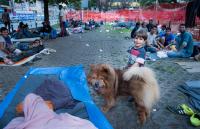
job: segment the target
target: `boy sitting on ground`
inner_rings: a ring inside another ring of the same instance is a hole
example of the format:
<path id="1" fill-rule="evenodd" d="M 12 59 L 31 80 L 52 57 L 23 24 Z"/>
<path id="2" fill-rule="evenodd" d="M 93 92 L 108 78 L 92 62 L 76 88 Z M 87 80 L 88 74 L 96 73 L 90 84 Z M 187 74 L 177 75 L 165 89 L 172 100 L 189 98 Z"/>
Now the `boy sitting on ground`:
<path id="1" fill-rule="evenodd" d="M 148 32 L 147 42 L 146 40 L 145 50 L 152 53 L 156 53 L 159 47 L 157 44 L 156 37 L 157 37 L 156 32 L 157 34 L 157 26 L 153 26 L 153 27 L 149 33 Z"/>
<path id="2" fill-rule="evenodd" d="M 171 28 L 169 27 L 166 28 L 166 33 L 162 35 L 160 35 L 160 38 L 157 43 L 161 48 L 171 50 L 171 46 L 175 44 L 175 37 L 173 33 L 171 32 Z"/>
<path id="3" fill-rule="evenodd" d="M 126 68 L 128 68 L 132 66 L 140 67 L 144 66 L 145 62 L 145 58 L 146 52 L 144 48 L 145 43 L 147 39 L 147 33 L 144 31 L 141 30 L 137 32 L 136 33 L 135 37 L 133 41 L 134 42 L 134 46 L 129 49 L 128 52 L 129 54 L 130 52 L 129 56 L 128 63 Z"/>

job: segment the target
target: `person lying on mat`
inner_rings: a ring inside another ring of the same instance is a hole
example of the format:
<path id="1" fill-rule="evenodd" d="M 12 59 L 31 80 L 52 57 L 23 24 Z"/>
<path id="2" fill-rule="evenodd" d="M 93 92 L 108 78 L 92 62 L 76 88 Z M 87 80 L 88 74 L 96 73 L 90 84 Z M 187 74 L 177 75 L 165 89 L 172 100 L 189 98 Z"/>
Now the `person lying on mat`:
<path id="1" fill-rule="evenodd" d="M 177 51 L 172 51 L 167 53 L 168 57 L 173 58 L 186 58 L 191 57 L 191 56 L 193 52 L 193 39 L 191 33 L 187 32 L 185 26 L 185 24 L 180 24 L 179 29 L 179 30 L 181 34 L 178 37 L 177 35 L 176 42 L 176 47 Z"/>

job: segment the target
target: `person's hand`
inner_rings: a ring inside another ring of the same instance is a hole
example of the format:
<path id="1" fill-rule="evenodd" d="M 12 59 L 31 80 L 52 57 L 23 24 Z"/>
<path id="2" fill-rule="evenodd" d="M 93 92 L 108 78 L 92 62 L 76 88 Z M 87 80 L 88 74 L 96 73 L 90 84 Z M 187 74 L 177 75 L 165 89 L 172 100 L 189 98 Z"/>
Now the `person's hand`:
<path id="1" fill-rule="evenodd" d="M 21 50 L 17 49 L 15 49 L 14 53 L 17 55 L 19 55 L 23 52 Z"/>
<path id="2" fill-rule="evenodd" d="M 5 57 L 4 62 L 5 64 L 10 65 L 14 64 L 10 59 L 6 58 Z"/>
<path id="3" fill-rule="evenodd" d="M 0 43 L 0 50 L 4 48 L 3 45 L 3 43 Z"/>

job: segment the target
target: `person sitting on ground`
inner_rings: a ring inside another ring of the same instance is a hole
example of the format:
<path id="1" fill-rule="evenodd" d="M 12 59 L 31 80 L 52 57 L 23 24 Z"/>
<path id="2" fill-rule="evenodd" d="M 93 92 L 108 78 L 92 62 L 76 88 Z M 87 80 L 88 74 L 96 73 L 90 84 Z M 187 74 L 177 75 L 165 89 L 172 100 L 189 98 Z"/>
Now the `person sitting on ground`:
<path id="1" fill-rule="evenodd" d="M 173 58 L 186 58 L 191 57 L 191 56 L 193 52 L 193 39 L 191 33 L 187 32 L 185 26 L 185 24 L 180 24 L 179 28 L 180 34 L 181 35 L 177 36 L 176 41 L 176 47 L 177 51 L 172 51 L 167 53 L 168 57 Z"/>
<path id="2" fill-rule="evenodd" d="M 145 31 L 139 30 L 141 31 L 136 32 L 136 35 L 134 39 L 133 40 L 134 46 L 129 48 L 129 50 L 127 52 L 129 53 L 129 57 L 127 65 L 125 68 L 130 68 L 128 67 L 134 66 L 139 67 L 144 66 L 145 62 L 145 58 L 146 52 L 144 48 L 145 43 L 147 39 L 147 33 Z"/>
<path id="3" fill-rule="evenodd" d="M 148 32 L 148 30 L 146 26 L 146 24 L 147 23 L 143 22 L 142 23 L 138 30 L 136 31 L 144 30 L 142 31 Z"/>
<path id="4" fill-rule="evenodd" d="M 157 30 L 157 26 L 153 26 L 150 32 L 147 33 L 148 36 L 147 37 L 146 45 L 145 46 L 145 50 L 152 53 L 156 53 L 159 47 L 158 47 L 156 39 L 157 35 L 156 36 Z"/>
<path id="5" fill-rule="evenodd" d="M 40 35 L 43 37 L 49 36 L 47 37 L 49 37 L 51 33 L 52 29 L 52 27 L 50 25 L 49 21 L 45 21 L 41 24 L 43 24 L 43 26 L 40 31 Z"/>
<path id="6" fill-rule="evenodd" d="M 162 25 L 163 26 L 159 27 L 160 25 L 158 25 L 158 37 L 163 37 L 161 36 L 165 35 L 166 31 L 166 27 L 167 29 L 166 25 Z"/>
<path id="7" fill-rule="evenodd" d="M 166 28 L 166 33 L 162 35 L 160 35 L 160 38 L 157 43 L 161 48 L 165 48 L 170 50 L 172 45 L 176 44 L 175 43 L 175 35 L 171 32 L 171 28 L 169 27 Z"/>
<path id="8" fill-rule="evenodd" d="M 1 34 L 1 30 L 0 33 L 0 62 L 4 62 L 6 64 L 11 65 L 14 63 L 9 59 L 7 57 L 8 55 L 5 51 L 6 46 L 5 41 L 2 35 Z"/>
<path id="9" fill-rule="evenodd" d="M 30 31 L 28 25 L 29 24 L 25 24 L 22 22 L 20 22 L 18 26 L 18 28 L 15 34 L 14 34 L 12 38 L 19 39 L 27 38 L 40 37 L 38 34 L 34 34 L 31 32 Z"/>
<path id="10" fill-rule="evenodd" d="M 8 34 L 8 30 L 4 27 L 2 27 L 0 32 L 1 32 L 3 39 L 4 40 L 2 45 L 1 46 L 1 51 L 2 51 L 7 55 L 3 55 L 8 59 L 9 59 L 13 62 L 16 62 L 22 59 L 33 55 L 39 52 L 44 49 L 44 47 L 41 43 L 40 40 L 35 40 L 31 45 L 27 44 L 28 48 L 27 46 L 26 49 L 20 50 L 20 46 L 19 48 L 14 47 L 13 43 L 12 43 L 10 38 Z M 8 60 L 8 64 L 11 64 L 13 63 L 9 63 L 9 62 Z M 5 60 L 4 62 L 6 63 Z"/>
<path id="11" fill-rule="evenodd" d="M 135 38 L 136 33 L 140 27 L 140 22 L 137 22 L 135 26 L 131 32 L 131 38 Z"/>
<path id="12" fill-rule="evenodd" d="M 149 33 L 154 26 L 153 21 L 153 19 L 149 19 L 149 22 L 146 26 L 148 30 Z"/>
<path id="13" fill-rule="evenodd" d="M 15 48 L 13 44 L 9 35 L 8 34 L 8 29 L 4 27 L 3 26 L 0 30 L 2 36 L 4 41 L 5 45 L 4 44 L 5 47 L 3 51 L 8 54 L 16 54 L 17 55 L 21 54 L 21 51 L 20 50 Z"/>

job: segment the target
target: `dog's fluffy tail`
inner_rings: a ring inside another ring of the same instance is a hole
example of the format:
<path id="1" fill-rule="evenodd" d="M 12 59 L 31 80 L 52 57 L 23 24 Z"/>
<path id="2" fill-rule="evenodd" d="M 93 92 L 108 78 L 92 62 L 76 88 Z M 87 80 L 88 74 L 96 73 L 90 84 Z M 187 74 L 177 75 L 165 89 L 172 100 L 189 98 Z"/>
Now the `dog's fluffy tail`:
<path id="1" fill-rule="evenodd" d="M 147 109 L 151 109 L 151 108 L 155 102 L 159 100 L 160 93 L 158 84 L 154 73 L 150 68 L 146 67 L 130 67 L 123 75 L 123 79 L 127 81 L 128 81 L 134 76 L 135 76 L 139 77 L 143 79 L 145 83 L 143 89 L 143 98 L 142 96 L 144 103 L 145 107 L 149 108 Z"/>

